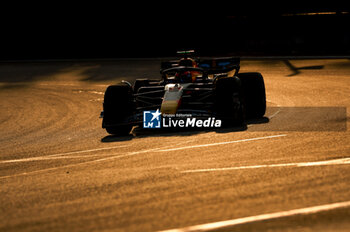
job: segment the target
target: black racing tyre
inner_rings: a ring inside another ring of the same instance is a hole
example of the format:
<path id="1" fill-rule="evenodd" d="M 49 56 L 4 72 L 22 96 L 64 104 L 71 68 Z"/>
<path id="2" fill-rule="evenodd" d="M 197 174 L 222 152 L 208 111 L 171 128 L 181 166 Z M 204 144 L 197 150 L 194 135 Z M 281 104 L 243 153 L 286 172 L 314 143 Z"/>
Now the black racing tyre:
<path id="1" fill-rule="evenodd" d="M 129 116 L 133 114 L 134 109 L 134 105 L 132 97 L 132 88 L 128 84 L 124 83 L 119 83 L 121 84 L 113 85 L 109 86 L 106 90 L 104 97 L 103 110 L 104 110 L 103 123 L 103 127 L 106 128 L 107 132 L 111 134 L 120 135 L 125 135 L 129 134 L 132 128 L 132 125 L 117 125 L 120 124 L 125 123 L 125 119 Z"/>
<path id="2" fill-rule="evenodd" d="M 259 73 L 253 72 L 248 73 L 240 73 L 237 75 L 240 80 L 242 84 L 242 88 L 244 97 L 245 108 L 246 112 L 246 117 L 249 119 L 262 118 L 266 111 L 266 99 L 265 86 L 263 76 Z"/>
<path id="3" fill-rule="evenodd" d="M 224 126 L 236 125 L 240 125 L 244 124 L 245 118 L 245 111 L 242 97 L 241 84 L 239 78 L 235 77 L 223 77 L 215 80 L 215 101 L 214 110 L 217 114 L 222 120 Z"/>

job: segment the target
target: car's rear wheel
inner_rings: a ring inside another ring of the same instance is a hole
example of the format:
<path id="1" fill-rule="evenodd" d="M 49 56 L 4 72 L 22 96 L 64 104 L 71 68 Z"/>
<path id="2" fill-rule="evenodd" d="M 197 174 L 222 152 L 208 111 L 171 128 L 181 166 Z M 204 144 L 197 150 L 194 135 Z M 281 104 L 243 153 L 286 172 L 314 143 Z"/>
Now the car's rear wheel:
<path id="1" fill-rule="evenodd" d="M 236 77 L 223 77 L 215 80 L 215 104 L 214 109 L 217 114 L 222 120 L 224 126 L 239 125 L 244 124 L 245 118 L 245 111 L 242 96 L 241 85 L 240 80 Z"/>
<path id="2" fill-rule="evenodd" d="M 249 119 L 259 118 L 263 117 L 266 111 L 266 99 L 265 86 L 263 76 L 259 73 L 253 72 L 248 73 L 240 73 L 237 75 L 240 80 L 242 84 L 242 89 L 243 91 L 246 114 L 246 117 Z"/>
<path id="3" fill-rule="evenodd" d="M 134 106 L 132 98 L 132 87 L 125 83 L 119 83 L 121 84 L 113 85 L 109 86 L 106 90 L 104 97 L 103 109 L 104 109 L 103 123 L 103 127 L 105 128 L 108 133 L 116 135 L 128 135 L 132 129 L 132 125 L 127 125 L 125 121 L 127 117 L 132 115 Z"/>

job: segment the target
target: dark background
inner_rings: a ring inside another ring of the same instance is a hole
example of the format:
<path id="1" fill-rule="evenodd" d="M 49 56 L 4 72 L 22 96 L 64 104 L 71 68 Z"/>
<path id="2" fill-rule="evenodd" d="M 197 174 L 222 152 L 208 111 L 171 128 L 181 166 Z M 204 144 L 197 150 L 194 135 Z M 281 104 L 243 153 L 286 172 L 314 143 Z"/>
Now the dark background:
<path id="1" fill-rule="evenodd" d="M 231 2 L 225 4 L 217 3 L 198 6 L 189 6 L 178 4 L 174 6 L 167 3 L 158 6 L 151 11 L 147 9 L 147 5 L 139 5 L 135 2 L 127 6 L 110 5 L 98 6 L 92 5 L 88 7 L 53 4 L 39 8 L 34 11 L 26 9 L 23 5 L 20 10 L 14 9 L 1 20 L 2 31 L 1 36 L 0 59 L 4 61 L 11 60 L 60 59 L 89 59 L 131 57 L 153 57 L 174 56 L 177 50 L 184 49 L 195 49 L 198 55 L 207 56 L 232 55 L 245 56 L 289 56 L 308 55 L 312 56 L 337 55 L 350 55 L 350 12 L 348 7 L 335 5 L 330 2 L 324 5 L 315 5 L 309 6 L 285 2 L 281 5 L 272 7 L 264 4 L 253 7 L 254 1 L 251 6 L 238 6 Z M 138 8 L 132 8 L 134 3 Z"/>

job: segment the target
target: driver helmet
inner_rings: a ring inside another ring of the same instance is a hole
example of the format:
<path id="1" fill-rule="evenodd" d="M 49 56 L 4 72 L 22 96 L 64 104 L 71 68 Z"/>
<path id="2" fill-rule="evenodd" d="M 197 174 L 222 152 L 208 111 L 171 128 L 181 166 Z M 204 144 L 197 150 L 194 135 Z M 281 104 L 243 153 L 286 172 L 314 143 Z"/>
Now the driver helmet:
<path id="1" fill-rule="evenodd" d="M 192 73 L 190 71 L 186 71 L 184 72 L 177 72 L 175 75 L 175 79 L 181 83 L 189 83 L 193 82 Z"/>
<path id="2" fill-rule="evenodd" d="M 182 58 L 181 60 L 180 58 L 179 65 L 179 66 L 194 67 L 198 67 L 197 63 L 194 59 L 190 58 Z"/>

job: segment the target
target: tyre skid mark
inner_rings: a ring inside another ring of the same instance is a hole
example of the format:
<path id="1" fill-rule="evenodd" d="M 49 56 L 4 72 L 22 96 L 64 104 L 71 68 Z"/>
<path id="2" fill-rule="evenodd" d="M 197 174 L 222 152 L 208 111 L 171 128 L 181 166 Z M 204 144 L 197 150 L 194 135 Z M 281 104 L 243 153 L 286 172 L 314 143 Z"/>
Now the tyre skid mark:
<path id="1" fill-rule="evenodd" d="M 179 147 L 167 149 L 161 149 L 156 152 L 165 152 L 181 150 L 197 148 L 208 147 L 213 146 L 224 145 L 228 144 L 244 142 L 255 141 L 259 140 L 275 138 L 287 136 L 286 134 L 281 134 L 279 135 L 265 136 L 261 137 L 251 138 L 246 139 L 236 140 L 231 141 L 214 143 L 206 144 L 195 145 L 189 146 Z"/>
<path id="2" fill-rule="evenodd" d="M 141 150 L 142 151 L 131 152 L 124 154 L 119 153 L 109 154 L 108 157 L 92 160 L 87 161 L 83 162 L 66 165 L 57 167 L 42 169 L 34 171 L 29 172 L 25 172 L 17 174 L 5 176 L 1 176 L 0 179 L 4 179 L 13 177 L 24 176 L 31 174 L 33 174 L 50 171 L 56 170 L 60 169 L 65 168 L 75 167 L 80 165 L 89 164 L 111 160 L 115 159 L 128 157 L 133 156 L 138 154 L 147 153 L 160 149 L 161 148 L 153 148 L 155 149 Z"/>
<path id="3" fill-rule="evenodd" d="M 57 157 L 63 156 L 60 158 L 70 158 L 66 155 L 70 155 L 83 153 L 87 153 L 99 151 L 108 150 L 125 147 L 130 146 L 128 145 L 121 145 L 117 146 L 109 147 L 92 149 L 77 151 L 70 152 L 51 154 L 53 155 L 42 156 L 27 158 L 18 159 L 8 160 L 4 160 L 0 161 L 0 164 L 7 163 L 11 163 L 26 162 L 42 160 L 57 159 Z"/>
<path id="4" fill-rule="evenodd" d="M 154 152 L 166 152 L 170 150 L 187 149 L 193 147 L 203 146 L 224 145 L 226 144 L 242 142 L 258 140 L 269 138 L 274 138 L 283 136 L 287 135 L 275 135 L 273 136 L 269 136 L 261 137 L 246 139 L 232 141 L 220 143 L 189 146 L 180 147 L 174 148 L 174 145 L 167 146 L 163 147 L 153 148 L 144 150 L 129 152 L 122 154 L 120 153 L 108 154 L 108 157 L 77 163 L 50 168 L 43 169 L 29 172 L 25 172 L 11 175 L 4 176 L 0 176 L 0 179 L 4 179 L 13 177 L 24 176 L 31 174 L 33 174 L 50 171 L 65 168 L 72 167 L 86 164 L 90 164 L 110 160 L 128 157 L 140 154 Z M 56 156 L 65 155 L 76 153 L 88 152 L 92 152 L 92 150 L 102 150 L 100 149 L 92 149 L 90 150 L 80 151 L 64 153 L 49 155 L 55 158 Z M 175 146 L 186 143 L 193 142 L 193 140 L 189 140 L 181 143 L 177 143 Z M 25 159 L 26 161 L 31 160 L 29 161 L 34 161 L 35 157 L 31 158 Z M 112 147 L 108 148 L 103 149 L 112 149 Z M 19 162 L 14 160 L 11 162 Z M 8 163 L 11 161 L 7 161 Z M 24 159 L 22 159 L 20 162 Z M 4 163 L 4 161 L 1 162 Z"/>

